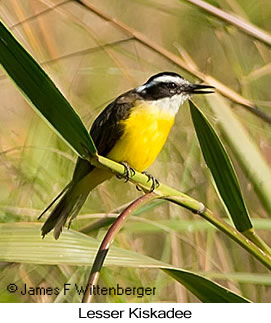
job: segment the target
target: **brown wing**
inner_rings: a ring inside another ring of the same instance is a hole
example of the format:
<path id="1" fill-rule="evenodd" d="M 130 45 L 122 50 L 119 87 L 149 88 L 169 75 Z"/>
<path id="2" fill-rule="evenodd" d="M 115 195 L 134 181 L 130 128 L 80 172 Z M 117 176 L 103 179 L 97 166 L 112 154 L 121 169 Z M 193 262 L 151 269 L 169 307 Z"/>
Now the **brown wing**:
<path id="1" fill-rule="evenodd" d="M 105 108 L 95 120 L 90 130 L 90 134 L 93 140 L 100 155 L 105 156 L 109 153 L 123 133 L 123 128 L 120 121 L 128 118 L 136 100 L 138 99 L 138 94 L 132 90 L 124 94 L 119 97 Z M 89 162 L 79 157 L 77 161 L 73 176 L 73 181 L 77 181 L 83 177 L 94 168 Z"/>

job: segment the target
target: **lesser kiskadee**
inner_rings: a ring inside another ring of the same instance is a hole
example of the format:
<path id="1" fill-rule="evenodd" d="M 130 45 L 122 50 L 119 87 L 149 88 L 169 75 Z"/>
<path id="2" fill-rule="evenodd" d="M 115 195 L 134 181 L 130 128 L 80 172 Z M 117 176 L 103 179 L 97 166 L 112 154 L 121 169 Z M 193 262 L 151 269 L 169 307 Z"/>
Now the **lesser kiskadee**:
<path id="1" fill-rule="evenodd" d="M 192 84 L 176 73 L 170 72 L 164 72 L 152 76 L 146 83 L 119 96 L 103 110 L 94 122 L 90 130 L 90 134 L 97 148 L 99 154 L 118 162 L 123 162 L 136 171 L 143 172 L 153 163 L 163 146 L 173 125 L 175 117 L 181 105 L 193 94 L 200 94 L 212 93 L 213 86 L 198 84 Z M 66 187 L 41 215 L 40 217 L 48 210 L 57 199 L 61 198 L 42 227 L 42 233 L 43 237 L 54 228 L 54 238 L 58 238 L 68 218 L 72 220 L 79 212 L 90 192 L 99 184 L 112 177 L 113 173 L 93 166 L 86 160 L 78 158 L 71 182 Z"/>

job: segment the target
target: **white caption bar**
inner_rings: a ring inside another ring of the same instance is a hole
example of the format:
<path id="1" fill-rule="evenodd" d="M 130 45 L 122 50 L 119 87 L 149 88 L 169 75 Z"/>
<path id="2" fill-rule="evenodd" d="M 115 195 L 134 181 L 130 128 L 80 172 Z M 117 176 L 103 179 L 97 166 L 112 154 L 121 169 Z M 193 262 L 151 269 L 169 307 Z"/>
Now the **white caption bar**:
<path id="1" fill-rule="evenodd" d="M 159 303 L 151 304 L 129 303 L 125 304 L 121 303 L 102 303 L 80 304 L 16 304 L 0 304 L 1 317 L 1 321 L 24 322 L 32 323 L 65 322 L 79 322 L 83 323 L 92 322 L 125 322 L 128 320 L 132 322 L 141 322 L 145 321 L 152 322 L 176 322 L 203 323 L 244 322 L 248 323 L 265 322 L 270 315 L 270 304 L 183 304 Z"/>

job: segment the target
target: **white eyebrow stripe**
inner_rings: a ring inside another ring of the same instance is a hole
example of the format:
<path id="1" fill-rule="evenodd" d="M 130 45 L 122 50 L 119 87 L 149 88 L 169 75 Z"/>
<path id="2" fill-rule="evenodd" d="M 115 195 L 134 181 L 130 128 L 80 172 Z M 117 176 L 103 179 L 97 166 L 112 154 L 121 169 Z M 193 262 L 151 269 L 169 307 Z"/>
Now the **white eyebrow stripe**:
<path id="1" fill-rule="evenodd" d="M 142 85 L 136 88 L 136 92 L 140 93 L 144 91 L 146 88 L 150 86 L 149 84 L 147 85 L 143 84 L 145 85 Z"/>
<path id="2" fill-rule="evenodd" d="M 162 83 L 176 82 L 180 84 L 187 83 L 189 82 L 182 78 L 181 77 L 168 75 L 163 75 L 165 76 L 160 76 L 152 80 L 152 82 L 164 82 Z"/>
<path id="3" fill-rule="evenodd" d="M 136 88 L 136 92 L 140 93 L 147 89 L 147 88 L 151 87 L 156 84 L 161 83 L 169 83 L 171 82 L 179 84 L 180 85 L 189 84 L 191 83 L 181 77 L 175 76 L 167 75 L 163 75 L 153 79 L 151 82 L 144 84 Z"/>

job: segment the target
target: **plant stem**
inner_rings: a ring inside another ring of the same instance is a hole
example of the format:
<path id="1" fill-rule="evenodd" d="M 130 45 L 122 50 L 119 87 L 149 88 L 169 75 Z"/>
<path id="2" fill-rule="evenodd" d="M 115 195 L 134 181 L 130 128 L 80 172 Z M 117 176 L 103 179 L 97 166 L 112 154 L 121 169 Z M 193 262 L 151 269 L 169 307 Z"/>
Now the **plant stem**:
<path id="1" fill-rule="evenodd" d="M 251 101 L 245 98 L 233 90 L 216 80 L 210 76 L 206 77 L 207 76 L 185 63 L 180 57 L 174 54 L 158 44 L 144 34 L 138 31 L 126 24 L 120 21 L 114 17 L 111 17 L 105 13 L 101 10 L 95 7 L 90 1 L 86 0 L 77 0 L 80 4 L 91 11 L 107 21 L 109 21 L 123 30 L 137 40 L 152 50 L 158 53 L 162 56 L 166 58 L 177 66 L 185 70 L 191 74 L 204 81 L 208 81 L 212 82 L 215 81 L 215 83 L 209 83 L 214 85 L 219 92 L 226 97 L 242 106 L 258 117 L 270 124 L 271 124 L 271 116 L 267 114 L 263 111 Z"/>
<path id="2" fill-rule="evenodd" d="M 256 233 L 253 228 L 250 229 L 244 232 L 241 233 L 245 236 L 256 245 L 266 253 L 270 256 L 271 256 L 271 249 Z"/>
<path id="3" fill-rule="evenodd" d="M 205 219 L 227 235 L 254 256 L 266 267 L 271 270 L 271 257 L 241 233 L 220 218 L 216 216 L 200 202 L 179 191 L 160 183 L 159 187 L 154 192 L 160 197 L 184 207 L 199 215 Z M 101 156 L 97 155 L 93 157 L 90 157 L 89 162 L 97 167 L 108 169 L 118 174 L 124 175 L 125 169 L 123 165 Z M 135 175 L 129 180 L 141 186 L 145 190 L 151 190 L 151 184 L 148 180 L 148 176 L 135 171 Z"/>
<path id="4" fill-rule="evenodd" d="M 132 213 L 140 207 L 150 201 L 160 197 L 155 194 L 151 192 L 141 196 L 130 204 L 118 217 L 108 230 L 100 246 L 94 261 L 89 277 L 87 285 L 82 301 L 82 303 L 89 303 L 92 299 L 93 295 L 92 290 L 93 286 L 95 286 L 98 280 L 100 271 L 102 267 L 111 244 L 119 231 Z"/>
<path id="5" fill-rule="evenodd" d="M 184 0 L 206 11 L 210 14 L 217 18 L 237 27 L 239 29 L 247 34 L 264 43 L 269 46 L 271 46 L 271 35 L 267 32 L 254 25 L 248 21 L 234 14 L 232 14 L 216 7 L 211 4 L 201 0 Z"/>

